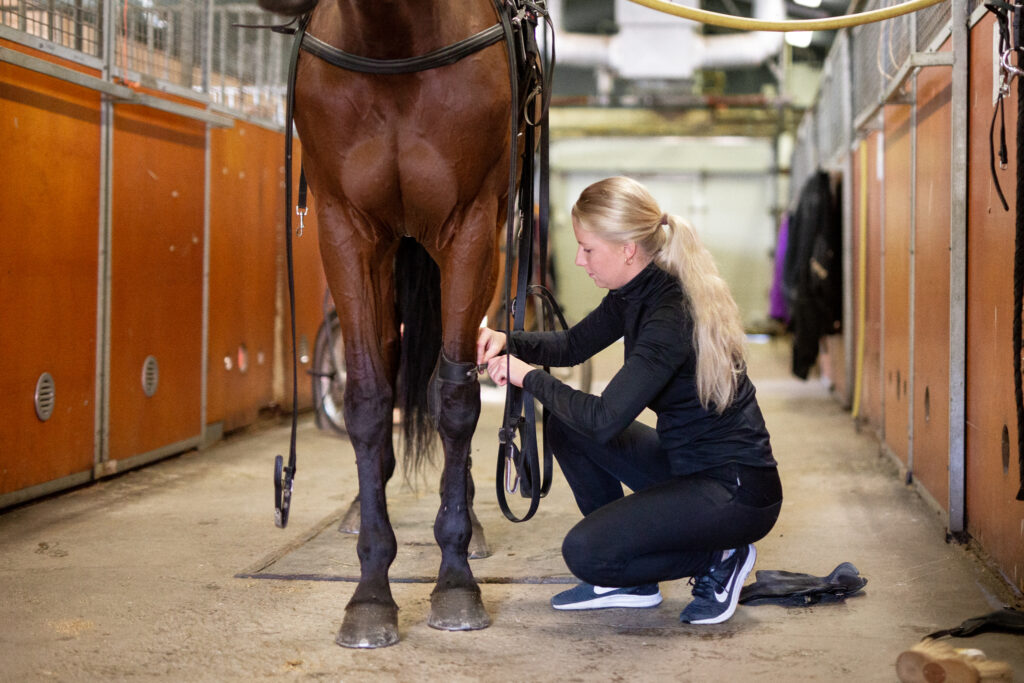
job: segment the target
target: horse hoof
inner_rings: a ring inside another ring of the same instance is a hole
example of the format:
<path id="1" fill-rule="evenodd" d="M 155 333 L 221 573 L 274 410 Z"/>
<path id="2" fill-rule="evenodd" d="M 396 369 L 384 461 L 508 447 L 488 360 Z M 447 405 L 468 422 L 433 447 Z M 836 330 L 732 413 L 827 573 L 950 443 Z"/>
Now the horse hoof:
<path id="1" fill-rule="evenodd" d="M 491 623 L 490 617 L 484 608 L 480 594 L 479 589 L 459 588 L 454 588 L 443 590 L 436 590 L 431 596 L 431 609 L 427 624 L 436 629 L 452 631 L 477 630 L 488 627 Z"/>
<path id="2" fill-rule="evenodd" d="M 343 623 L 336 638 L 336 643 L 341 646 L 351 648 L 378 648 L 390 646 L 399 641 L 397 622 L 397 606 L 372 603 L 359 603 L 347 607 Z"/>
<path id="3" fill-rule="evenodd" d="M 359 534 L 360 526 L 360 501 L 357 499 L 351 503 L 349 508 L 340 522 L 338 529 L 339 533 L 354 534 Z"/>

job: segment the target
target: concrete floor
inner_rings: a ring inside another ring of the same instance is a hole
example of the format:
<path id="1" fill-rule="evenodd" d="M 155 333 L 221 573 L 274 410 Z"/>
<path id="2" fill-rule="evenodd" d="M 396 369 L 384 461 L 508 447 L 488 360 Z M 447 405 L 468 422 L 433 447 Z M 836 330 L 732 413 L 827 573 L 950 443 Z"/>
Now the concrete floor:
<path id="1" fill-rule="evenodd" d="M 926 634 L 1019 600 L 965 548 L 945 543 L 941 520 L 900 477 L 872 437 L 857 433 L 849 417 L 817 382 L 802 383 L 787 376 L 788 345 L 752 345 L 751 369 L 780 464 L 786 499 L 778 526 L 759 545 L 758 568 L 826 574 L 842 561 L 852 561 L 869 581 L 864 594 L 839 604 L 802 608 L 740 607 L 732 620 L 716 626 L 682 626 L 676 618 L 690 596 L 685 580 L 661 584 L 666 601 L 656 609 L 565 613 L 552 610 L 547 601 L 567 580 L 558 554 L 562 533 L 579 518 L 560 476 L 534 521 L 515 526 L 503 520 L 494 501 L 492 473 L 499 405 L 487 402 L 474 447 L 477 505 L 495 555 L 473 565 L 479 576 L 499 577 L 482 588 L 494 625 L 482 631 L 454 633 L 432 630 L 426 623 L 431 583 L 415 582 L 416 568 L 400 564 L 437 551 L 428 542 L 436 501 L 434 480 L 420 485 L 418 494 L 397 481 L 390 485 L 391 511 L 403 549 L 392 575 L 413 580 L 394 584 L 402 643 L 379 651 L 346 650 L 333 643 L 353 583 L 341 580 L 355 569 L 353 538 L 333 532 L 333 523 L 355 493 L 353 456 L 346 440 L 316 430 L 307 416 L 299 434 L 299 470 L 289 528 L 279 531 L 272 522 L 272 459 L 288 447 L 287 424 L 262 426 L 203 450 L 0 514 L 0 681 L 325 679 L 338 681 L 443 679 L 452 680 L 893 681 L 896 655 Z M 1024 641 L 1019 636 L 988 634 L 951 643 L 983 649 L 990 658 L 1007 661 L 1024 678 Z M 293 563 L 282 575 L 311 574 L 305 580 L 258 578 L 260 571 Z"/>

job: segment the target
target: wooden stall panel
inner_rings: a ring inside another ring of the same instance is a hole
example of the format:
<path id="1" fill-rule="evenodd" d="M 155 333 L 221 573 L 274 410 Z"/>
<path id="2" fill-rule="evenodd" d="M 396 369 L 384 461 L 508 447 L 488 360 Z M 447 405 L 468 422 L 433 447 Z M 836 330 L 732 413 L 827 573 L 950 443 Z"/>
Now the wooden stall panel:
<path id="1" fill-rule="evenodd" d="M 0 190 L 0 214 L 4 225 L 0 242 L 3 265 L 0 269 L 0 410 L 0 495 L 92 470 L 94 452 L 100 121 L 100 98 L 98 93 L 0 62 L 0 162 L 4 170 Z M 44 422 L 38 417 L 33 403 L 38 378 L 46 371 L 54 378 L 54 401 L 50 418 Z"/>
<path id="2" fill-rule="evenodd" d="M 1024 502 L 1014 500 L 1021 482 L 1018 461 L 1016 416 L 1014 401 L 1012 335 L 1013 283 L 1014 188 L 1017 171 L 1011 150 L 1008 169 L 998 171 L 1000 182 L 1010 204 L 1010 212 L 1004 211 L 989 171 L 989 125 L 993 111 L 992 86 L 992 16 L 987 16 L 972 29 L 971 38 L 968 203 L 966 435 L 966 515 L 968 530 L 1019 589 L 1024 589 Z M 1011 98 L 1005 112 L 1007 131 L 1016 130 L 1016 109 Z"/>
<path id="3" fill-rule="evenodd" d="M 320 257 L 315 197 L 309 193 L 309 212 L 304 220 L 305 228 L 301 237 L 293 231 L 299 225 L 292 208 L 294 265 L 298 364 L 298 410 L 309 409 L 312 405 L 312 380 L 308 372 L 311 367 L 316 335 L 323 318 L 323 297 L 326 290 L 326 282 Z M 285 241 L 282 227 L 278 230 L 281 268 L 280 273 L 280 310 L 283 323 L 279 349 L 283 374 L 283 394 L 277 398 L 285 410 L 292 410 L 292 388 L 291 321 L 287 290 L 287 276 L 285 258 Z M 296 152 L 294 156 L 293 177 L 297 188 L 301 152 L 296 138 Z"/>
<path id="4" fill-rule="evenodd" d="M 854 378 L 854 391 L 859 380 L 861 389 L 858 417 L 881 433 L 883 425 L 882 339 L 882 244 L 884 235 L 882 165 L 884 161 L 884 135 L 880 132 L 873 132 L 867 136 L 856 158 L 854 178 L 854 239 L 853 272 L 858 273 L 860 265 L 860 239 L 862 228 L 866 234 L 864 292 L 859 292 L 860 286 L 855 279 L 854 290 L 854 311 L 856 312 L 862 295 L 865 301 L 863 354 L 860 379 Z M 853 373 L 857 374 L 855 356 Z M 854 354 L 858 353 L 855 343 Z"/>
<path id="5" fill-rule="evenodd" d="M 949 313 L 950 225 L 950 144 L 943 144 L 951 138 L 951 74 L 947 68 L 923 69 L 918 76 L 917 147 L 915 206 L 914 368 L 913 475 L 944 509 L 948 511 L 949 455 Z"/>
<path id="6" fill-rule="evenodd" d="M 274 329 L 277 300 L 278 235 L 283 228 L 283 150 L 283 135 L 251 124 L 237 122 L 233 128 L 213 130 L 211 134 L 211 164 L 209 342 L 206 422 L 210 424 L 221 422 L 226 432 L 255 422 L 260 409 L 273 404 Z"/>
<path id="7" fill-rule="evenodd" d="M 906 465 L 908 457 L 908 424 L 909 348 L 910 311 L 909 290 L 910 262 L 910 193 L 897 188 L 910 188 L 912 180 L 910 171 L 911 159 L 910 107 L 906 105 L 890 105 L 885 107 L 885 186 L 894 190 L 885 192 L 884 227 L 884 305 L 883 332 L 884 432 L 885 444 Z"/>
<path id="8" fill-rule="evenodd" d="M 109 452 L 112 460 L 145 454 L 196 436 L 200 433 L 205 125 L 143 107 L 118 105 L 115 116 L 111 266 L 111 322 Z M 151 397 L 144 393 L 144 363 L 150 355 L 158 362 L 158 387 Z"/>

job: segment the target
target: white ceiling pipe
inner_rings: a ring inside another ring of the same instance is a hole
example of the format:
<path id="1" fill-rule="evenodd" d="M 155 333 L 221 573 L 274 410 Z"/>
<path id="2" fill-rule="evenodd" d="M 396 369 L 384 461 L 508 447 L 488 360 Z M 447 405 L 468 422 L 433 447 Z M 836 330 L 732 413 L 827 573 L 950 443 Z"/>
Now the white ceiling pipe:
<path id="1" fill-rule="evenodd" d="M 702 50 L 699 60 L 701 68 L 729 68 L 758 65 L 781 52 L 784 40 L 784 34 L 779 32 L 744 32 L 736 34 L 701 36 Z M 784 0 L 755 0 L 753 7 L 754 18 L 771 21 L 780 21 L 786 18 Z"/>
<path id="2" fill-rule="evenodd" d="M 758 65 L 781 51 L 783 40 L 782 33 L 758 32 L 712 36 L 699 36 L 696 23 L 673 17 L 625 0 L 616 0 L 615 10 L 619 33 L 609 36 L 561 32 L 562 0 L 551 0 L 548 4 L 557 32 L 556 45 L 558 63 L 574 66 L 609 69 L 622 78 L 653 79 L 683 79 L 692 77 L 694 70 L 702 68 L 722 68 Z M 754 18 L 779 21 L 785 18 L 784 0 L 754 0 Z M 696 6 L 696 0 L 686 0 L 685 4 Z"/>
<path id="3" fill-rule="evenodd" d="M 611 67 L 612 41 L 614 36 L 590 34 L 568 33 L 561 33 L 556 36 L 555 46 L 556 50 L 556 65 L 560 64 L 585 67 L 606 68 Z"/>

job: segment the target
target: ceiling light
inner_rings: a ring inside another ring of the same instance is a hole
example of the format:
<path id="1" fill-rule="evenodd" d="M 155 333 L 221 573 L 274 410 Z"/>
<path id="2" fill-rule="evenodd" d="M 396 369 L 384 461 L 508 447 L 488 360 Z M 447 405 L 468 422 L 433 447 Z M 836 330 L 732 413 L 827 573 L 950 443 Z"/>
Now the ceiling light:
<path id="1" fill-rule="evenodd" d="M 812 31 L 793 31 L 785 33 L 785 42 L 791 46 L 799 48 L 806 48 L 810 46 L 813 33 Z"/>
<path id="2" fill-rule="evenodd" d="M 820 7 L 821 3 L 821 0 L 792 0 L 797 4 L 807 7 L 814 8 Z"/>

